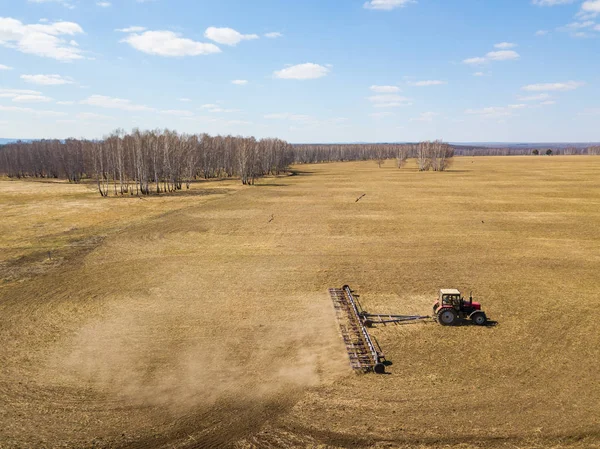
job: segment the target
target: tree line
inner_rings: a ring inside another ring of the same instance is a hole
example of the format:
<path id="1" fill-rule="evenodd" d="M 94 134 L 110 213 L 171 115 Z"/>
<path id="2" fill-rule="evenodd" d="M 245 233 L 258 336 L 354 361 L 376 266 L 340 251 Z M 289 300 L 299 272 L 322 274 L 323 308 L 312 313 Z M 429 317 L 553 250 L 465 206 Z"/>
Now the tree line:
<path id="1" fill-rule="evenodd" d="M 353 144 L 331 145 L 292 145 L 280 139 L 256 139 L 252 137 L 212 136 L 205 134 L 181 134 L 168 130 L 141 131 L 135 128 L 130 134 L 118 129 L 100 141 L 79 139 L 22 141 L 0 146 L 0 172 L 14 178 L 28 177 L 66 179 L 71 182 L 94 179 L 101 196 L 113 195 L 163 193 L 181 190 L 184 186 L 189 189 L 191 181 L 198 179 L 225 178 L 239 177 L 243 184 L 253 184 L 257 178 L 268 175 L 277 175 L 285 172 L 292 163 L 313 163 L 343 161 L 376 160 L 381 165 L 386 159 L 396 159 L 399 168 L 411 157 L 416 158 L 420 170 L 446 170 L 454 153 L 450 145 L 438 141 L 415 144 Z"/>
<path id="2" fill-rule="evenodd" d="M 600 151 L 600 146 L 589 146 L 582 144 L 555 144 L 551 146 L 535 146 L 530 144 L 509 146 L 485 146 L 444 144 L 443 150 L 451 157 L 436 157 L 435 153 L 443 148 L 438 145 L 444 142 L 437 141 L 433 142 L 409 143 L 355 144 L 295 144 L 295 163 L 311 163 L 349 161 L 397 159 L 402 161 L 405 154 L 410 158 L 417 158 L 420 153 L 424 168 L 428 165 L 427 159 L 439 159 L 444 163 L 453 156 L 497 156 L 530 155 L 536 148 L 539 154 L 546 153 L 550 148 L 553 155 L 598 155 Z M 436 162 L 430 164 L 430 169 L 436 170 Z M 421 148 L 424 143 L 427 148 Z M 428 152 L 434 152 L 433 157 Z M 419 153 L 420 146 L 422 151 Z"/>
<path id="3" fill-rule="evenodd" d="M 474 156 L 531 154 L 531 148 L 508 147 L 499 148 L 450 145 L 441 141 L 395 144 L 306 144 L 292 145 L 280 139 L 256 139 L 252 137 L 212 136 L 205 134 L 181 134 L 168 130 L 141 131 L 135 128 L 130 134 L 120 129 L 98 141 L 81 139 L 22 141 L 0 146 L 0 173 L 15 178 L 31 177 L 67 179 L 71 182 L 79 182 L 84 179 L 94 179 L 101 195 L 145 194 L 171 192 L 190 187 L 191 181 L 201 179 L 240 177 L 242 184 L 254 184 L 256 178 L 284 173 L 292 163 L 305 164 L 313 163 L 375 160 L 381 166 L 385 160 L 395 159 L 398 167 L 402 167 L 408 158 L 414 158 L 420 171 L 445 171 L 455 155 Z M 600 155 L 600 146 L 582 147 L 567 146 L 553 149 L 553 154 L 581 154 Z"/>
<path id="4" fill-rule="evenodd" d="M 295 145 L 295 163 L 313 163 L 376 160 L 380 166 L 387 159 L 395 159 L 399 168 L 403 166 L 408 158 L 416 158 L 419 170 L 424 171 L 432 170 L 437 171 L 443 171 L 448 168 L 455 153 L 452 146 L 439 140 L 416 143 L 396 144 L 313 144 Z"/>
<path id="5" fill-rule="evenodd" d="M 0 147 L 0 172 L 15 178 L 31 177 L 67 179 L 71 182 L 79 182 L 84 179 L 95 179 L 100 195 L 108 196 L 112 191 L 113 195 L 163 193 L 181 190 L 185 184 L 188 189 L 192 181 L 201 178 L 208 179 L 212 178 L 239 177 L 243 184 L 253 184 L 258 177 L 282 174 L 294 160 L 293 146 L 279 139 L 265 139 L 257 140 L 253 137 L 211 136 L 207 134 L 181 134 L 168 130 L 141 131 L 135 128 L 130 134 L 119 129 L 100 141 L 72 139 L 60 140 L 43 140 L 28 142 L 17 142 Z"/>
<path id="6" fill-rule="evenodd" d="M 593 146 L 588 148 L 588 154 L 591 155 L 600 155 L 600 146 Z"/>
<path id="7" fill-rule="evenodd" d="M 589 147 L 568 145 L 562 146 L 556 146 L 551 148 L 542 146 L 538 147 L 524 146 L 526 147 L 485 147 L 467 146 L 453 145 L 456 156 L 509 156 L 522 155 L 545 154 L 550 150 L 553 155 L 597 155 L 600 147 L 594 146 Z"/>

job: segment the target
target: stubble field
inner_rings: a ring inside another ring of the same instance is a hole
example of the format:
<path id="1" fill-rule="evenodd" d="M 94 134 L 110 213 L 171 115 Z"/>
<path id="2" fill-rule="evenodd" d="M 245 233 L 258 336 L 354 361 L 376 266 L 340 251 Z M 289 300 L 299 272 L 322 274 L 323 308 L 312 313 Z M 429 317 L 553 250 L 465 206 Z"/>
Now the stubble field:
<path id="1" fill-rule="evenodd" d="M 450 172 L 420 174 L 412 161 L 399 171 L 390 160 L 380 169 L 372 162 L 296 166 L 293 176 L 261 180 L 258 186 L 242 188 L 236 181 L 201 182 L 182 195 L 144 198 L 102 198 L 89 186 L 56 182 L 0 181 L 0 448 L 51 447 L 135 447 L 144 448 L 261 447 L 519 448 L 600 448 L 600 158 L 594 157 L 457 158 Z M 350 283 L 368 311 L 429 314 L 437 290 L 445 286 L 474 292 L 496 327 L 442 327 L 432 323 L 382 327 L 372 331 L 392 364 L 384 376 L 352 374 L 327 289 Z"/>

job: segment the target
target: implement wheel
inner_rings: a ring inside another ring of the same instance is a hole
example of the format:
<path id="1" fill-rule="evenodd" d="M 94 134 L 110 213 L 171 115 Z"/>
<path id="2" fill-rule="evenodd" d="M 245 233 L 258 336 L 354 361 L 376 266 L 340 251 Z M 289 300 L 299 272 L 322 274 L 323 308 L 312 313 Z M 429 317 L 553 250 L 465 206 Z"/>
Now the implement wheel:
<path id="1" fill-rule="evenodd" d="M 482 326 L 486 324 L 487 322 L 487 318 L 484 312 L 475 312 L 471 314 L 470 318 L 475 325 Z"/>
<path id="2" fill-rule="evenodd" d="M 377 363 L 374 367 L 373 369 L 376 374 L 384 374 L 385 372 L 385 365 L 382 363 Z"/>
<path id="3" fill-rule="evenodd" d="M 437 314 L 437 320 L 440 324 L 444 326 L 448 326 L 455 325 L 458 321 L 459 318 L 457 313 L 454 309 L 450 308 L 444 308 L 439 310 Z"/>

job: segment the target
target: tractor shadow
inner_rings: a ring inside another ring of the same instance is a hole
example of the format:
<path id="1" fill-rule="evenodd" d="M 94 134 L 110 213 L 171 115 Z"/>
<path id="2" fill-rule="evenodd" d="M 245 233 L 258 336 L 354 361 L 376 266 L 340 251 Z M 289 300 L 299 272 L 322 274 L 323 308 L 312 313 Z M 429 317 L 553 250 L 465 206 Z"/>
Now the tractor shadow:
<path id="1" fill-rule="evenodd" d="M 497 321 L 491 320 L 487 320 L 487 322 L 483 325 L 476 325 L 473 321 L 469 320 L 463 320 L 458 324 L 457 323 L 456 327 L 470 326 L 477 327 L 483 327 L 488 328 L 495 327 L 499 324 Z"/>

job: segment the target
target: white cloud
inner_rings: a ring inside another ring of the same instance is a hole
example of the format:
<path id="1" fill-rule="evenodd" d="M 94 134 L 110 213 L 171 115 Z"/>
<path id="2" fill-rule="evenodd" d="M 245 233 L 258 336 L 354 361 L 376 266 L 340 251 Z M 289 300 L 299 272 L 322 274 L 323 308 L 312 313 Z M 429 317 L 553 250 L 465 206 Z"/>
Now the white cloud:
<path id="1" fill-rule="evenodd" d="M 210 112 L 215 113 L 233 113 L 240 112 L 240 110 L 238 109 L 229 109 L 223 108 L 217 104 L 205 104 L 201 106 L 201 109 L 206 109 Z"/>
<path id="2" fill-rule="evenodd" d="M 594 37 L 593 31 L 596 31 L 600 30 L 600 25 L 597 25 L 594 20 L 583 20 L 584 18 L 581 14 L 577 14 L 583 21 L 578 21 L 572 22 L 562 27 L 557 29 L 561 31 L 570 32 L 572 37 L 583 38 Z M 590 19 L 595 17 L 596 13 L 591 14 L 586 14 L 586 18 Z"/>
<path id="3" fill-rule="evenodd" d="M 594 14 L 595 15 L 600 14 L 600 0 L 588 0 L 583 3 L 581 7 L 582 12 Z"/>
<path id="4" fill-rule="evenodd" d="M 514 60 L 520 58 L 520 56 L 517 52 L 510 50 L 502 50 L 500 51 L 488 52 L 485 57 L 489 60 L 495 61 Z"/>
<path id="5" fill-rule="evenodd" d="M 146 29 L 145 27 L 137 26 L 130 26 L 130 27 L 120 29 L 116 29 L 114 30 L 118 32 L 129 33 L 137 33 L 145 31 Z"/>
<path id="6" fill-rule="evenodd" d="M 550 95 L 546 93 L 541 94 L 529 96 L 520 96 L 518 97 L 520 101 L 539 101 L 546 100 L 550 98 Z"/>
<path id="7" fill-rule="evenodd" d="M 439 113 L 428 111 L 430 112 L 424 112 L 420 114 L 418 118 L 412 118 L 411 121 L 417 121 L 432 122 L 435 117 L 439 116 Z"/>
<path id="8" fill-rule="evenodd" d="M 20 78 L 26 82 L 33 84 L 44 85 L 58 85 L 73 84 L 74 81 L 69 77 L 63 77 L 57 74 L 45 75 L 39 74 L 41 75 L 21 75 Z"/>
<path id="9" fill-rule="evenodd" d="M 264 34 L 265 37 L 273 39 L 283 37 L 283 34 L 279 32 L 271 32 Z"/>
<path id="10" fill-rule="evenodd" d="M 565 28 L 573 30 L 575 30 L 593 27 L 595 24 L 595 22 L 591 20 L 587 20 L 587 21 L 580 22 L 576 21 L 577 22 L 572 22 L 566 25 Z"/>
<path id="11" fill-rule="evenodd" d="M 482 64 L 488 61 L 483 57 L 472 57 L 474 58 L 470 58 L 463 60 L 463 63 L 468 64 L 474 64 L 472 65 Z"/>
<path id="12" fill-rule="evenodd" d="M 522 90 L 535 92 L 560 91 L 567 91 L 574 90 L 586 84 L 582 82 L 571 81 L 566 82 L 558 83 L 545 83 L 533 84 L 527 85 L 522 87 Z"/>
<path id="13" fill-rule="evenodd" d="M 230 28 L 226 28 L 208 27 L 205 32 L 205 37 L 218 43 L 226 45 L 235 46 L 240 42 L 244 40 L 250 40 L 259 39 L 259 36 L 255 34 L 250 34 L 246 35 L 242 34 L 235 30 Z"/>
<path id="14" fill-rule="evenodd" d="M 0 88 L 0 98 L 13 98 L 20 95 L 41 95 L 41 92 L 36 91 L 32 90 L 14 89 L 4 88 Z"/>
<path id="15" fill-rule="evenodd" d="M 556 104 L 556 101 L 552 100 L 547 100 L 549 101 L 544 101 L 539 104 L 541 105 L 552 105 Z"/>
<path id="16" fill-rule="evenodd" d="M 173 57 L 192 56 L 212 54 L 221 52 L 220 48 L 213 44 L 199 42 L 189 39 L 180 37 L 180 34 L 170 31 L 146 31 L 141 33 L 132 33 L 122 40 L 137 50 L 149 54 L 167 57 Z"/>
<path id="17" fill-rule="evenodd" d="M 374 92 L 379 93 L 395 93 L 400 92 L 400 88 L 396 86 L 380 85 L 373 85 L 369 88 Z"/>
<path id="18" fill-rule="evenodd" d="M 45 96 L 40 92 L 32 90 L 14 89 L 4 89 L 0 89 L 0 98 L 10 98 L 13 102 L 20 103 L 32 103 L 49 102 L 53 100 Z"/>
<path id="19" fill-rule="evenodd" d="M 100 1 L 95 4 L 100 7 L 106 8 L 111 6 L 111 3 L 107 1 Z"/>
<path id="20" fill-rule="evenodd" d="M 231 83 L 237 85 L 247 85 L 248 83 L 248 81 L 246 80 L 232 80 Z"/>
<path id="21" fill-rule="evenodd" d="M 382 95 L 376 95 L 368 97 L 368 100 L 372 103 L 374 107 L 379 108 L 392 108 L 413 105 L 408 98 L 395 94 L 384 94 Z"/>
<path id="22" fill-rule="evenodd" d="M 74 46 L 69 46 L 67 42 L 59 36 L 82 34 L 83 30 L 78 24 L 71 22 L 56 22 L 52 24 L 46 24 L 42 23 L 26 25 L 20 21 L 12 18 L 0 17 L 0 44 L 6 47 L 15 49 L 21 52 L 54 59 L 61 61 L 71 61 L 83 58 L 81 50 Z"/>
<path id="23" fill-rule="evenodd" d="M 61 105 L 72 105 L 76 103 L 73 101 L 57 101 L 56 104 Z"/>
<path id="24" fill-rule="evenodd" d="M 479 77 L 485 76 L 485 73 L 483 72 L 476 72 L 472 75 L 474 76 Z"/>
<path id="25" fill-rule="evenodd" d="M 548 34 L 548 31 L 546 30 L 540 30 L 536 31 L 535 35 L 538 36 L 543 36 Z"/>
<path id="26" fill-rule="evenodd" d="M 179 101 L 184 102 L 192 102 L 192 100 L 188 98 L 180 98 Z"/>
<path id="27" fill-rule="evenodd" d="M 436 80 L 424 80 L 422 81 L 412 82 L 408 83 L 413 86 L 422 87 L 440 85 L 444 85 L 448 83 L 446 81 Z"/>
<path id="28" fill-rule="evenodd" d="M 500 107 L 496 106 L 492 107 L 488 107 L 480 109 L 468 109 L 464 112 L 469 115 L 476 115 L 486 119 L 494 119 L 512 117 L 515 111 L 525 109 L 529 107 L 527 104 L 521 103 L 519 104 L 512 104 L 505 107 Z"/>
<path id="29" fill-rule="evenodd" d="M 509 49 L 513 48 L 517 46 L 517 44 L 506 42 L 500 42 L 502 43 L 495 44 L 494 47 L 498 49 Z"/>
<path id="30" fill-rule="evenodd" d="M 138 105 L 134 104 L 129 100 L 122 99 L 99 95 L 93 95 L 80 102 L 81 104 L 85 104 L 104 108 L 113 109 L 118 109 L 128 111 L 154 111 L 155 109 L 142 105 Z"/>
<path id="31" fill-rule="evenodd" d="M 533 0 L 532 4 L 542 6 L 552 6 L 566 4 L 572 3 L 576 0 Z"/>
<path id="32" fill-rule="evenodd" d="M 12 98 L 13 103 L 14 102 L 21 103 L 35 103 L 48 102 L 52 101 L 52 99 L 48 97 L 41 95 L 18 95 Z"/>
<path id="33" fill-rule="evenodd" d="M 68 0 L 28 0 L 29 3 L 35 3 L 39 4 L 46 3 L 57 3 L 69 9 L 73 9 L 76 7 Z"/>
<path id="34" fill-rule="evenodd" d="M 320 78 L 326 76 L 330 72 L 329 68 L 318 64 L 310 63 L 305 63 L 288 67 L 284 69 L 274 72 L 274 77 L 282 79 L 289 79 L 304 80 Z"/>
<path id="35" fill-rule="evenodd" d="M 0 64 L 0 70 L 4 71 L 5 70 L 11 70 L 14 68 L 3 64 Z"/>
<path id="36" fill-rule="evenodd" d="M 371 0 L 366 2 L 363 6 L 367 9 L 382 10 L 392 10 L 397 8 L 404 7 L 411 3 L 417 3 L 413 0 Z"/>
<path id="37" fill-rule="evenodd" d="M 68 115 L 66 113 L 49 110 L 38 110 L 31 108 L 12 106 L 6 106 L 0 105 L 0 111 L 23 113 L 30 114 L 41 117 L 56 117 Z"/>
<path id="38" fill-rule="evenodd" d="M 520 55 L 516 51 L 510 50 L 501 50 L 497 51 L 488 52 L 485 56 L 481 57 L 476 57 L 470 58 L 463 60 L 463 63 L 473 65 L 478 65 L 487 63 L 491 61 L 496 61 L 515 60 L 520 58 Z M 509 43 L 503 43 L 501 44 L 495 44 L 498 45 L 503 45 Z M 514 45 L 513 43 L 508 45 Z"/>

